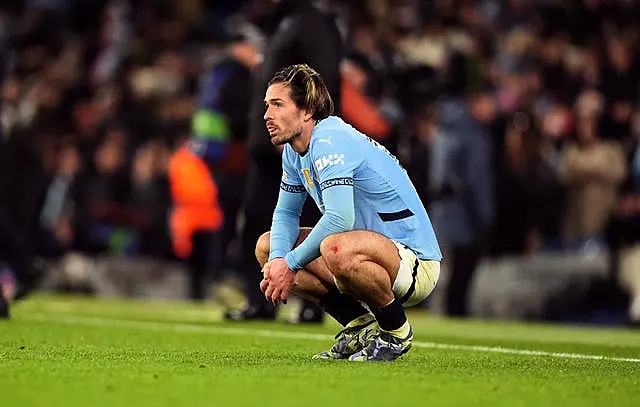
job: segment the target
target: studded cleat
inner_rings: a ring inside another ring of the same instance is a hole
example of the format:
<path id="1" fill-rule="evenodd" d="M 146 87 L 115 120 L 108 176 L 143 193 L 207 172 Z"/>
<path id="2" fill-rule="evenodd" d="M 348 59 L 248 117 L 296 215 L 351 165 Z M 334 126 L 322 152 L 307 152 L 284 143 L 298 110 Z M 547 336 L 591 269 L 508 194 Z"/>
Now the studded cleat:
<path id="1" fill-rule="evenodd" d="M 411 349 L 413 337 L 413 333 L 411 329 L 409 333 L 404 339 L 396 337 L 385 331 L 380 331 L 379 335 L 363 349 L 348 358 L 352 361 L 370 361 L 389 362 L 397 359 L 406 353 Z"/>
<path id="2" fill-rule="evenodd" d="M 355 353 L 363 349 L 377 337 L 380 332 L 375 318 L 370 314 L 365 317 L 354 321 L 354 326 L 348 326 L 338 333 L 334 338 L 338 341 L 328 350 L 314 355 L 312 359 L 323 359 L 327 360 L 346 359 Z"/>

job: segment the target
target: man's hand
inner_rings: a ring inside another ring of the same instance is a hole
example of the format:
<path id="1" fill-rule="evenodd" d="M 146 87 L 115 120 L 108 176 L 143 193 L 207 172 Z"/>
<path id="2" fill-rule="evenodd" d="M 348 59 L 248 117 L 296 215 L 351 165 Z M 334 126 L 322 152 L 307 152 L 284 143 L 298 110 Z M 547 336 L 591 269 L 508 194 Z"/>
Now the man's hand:
<path id="1" fill-rule="evenodd" d="M 274 306 L 280 301 L 286 303 L 290 289 L 293 284 L 295 273 L 289 269 L 284 259 L 282 258 L 277 258 L 265 264 L 263 268 L 264 277 L 260 285 L 260 287 L 266 297 Z"/>

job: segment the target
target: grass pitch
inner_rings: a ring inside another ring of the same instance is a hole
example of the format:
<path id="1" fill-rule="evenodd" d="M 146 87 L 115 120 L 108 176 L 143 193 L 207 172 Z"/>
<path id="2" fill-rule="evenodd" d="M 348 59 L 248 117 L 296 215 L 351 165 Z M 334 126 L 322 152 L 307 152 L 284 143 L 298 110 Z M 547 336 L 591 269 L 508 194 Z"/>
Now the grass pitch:
<path id="1" fill-rule="evenodd" d="M 338 328 L 333 321 L 318 327 L 302 327 L 273 323 L 222 323 L 220 310 L 214 306 L 186 304 L 39 296 L 14 306 L 12 320 L 0 323 L 0 406 L 12 406 L 152 406 L 190 407 L 203 406 L 313 406 L 334 407 L 350 405 L 377 406 L 640 406 L 640 331 L 476 321 L 455 321 L 431 317 L 422 312 L 410 313 L 415 335 L 415 348 L 401 360 L 389 364 L 313 361 L 310 355 L 329 347 Z"/>

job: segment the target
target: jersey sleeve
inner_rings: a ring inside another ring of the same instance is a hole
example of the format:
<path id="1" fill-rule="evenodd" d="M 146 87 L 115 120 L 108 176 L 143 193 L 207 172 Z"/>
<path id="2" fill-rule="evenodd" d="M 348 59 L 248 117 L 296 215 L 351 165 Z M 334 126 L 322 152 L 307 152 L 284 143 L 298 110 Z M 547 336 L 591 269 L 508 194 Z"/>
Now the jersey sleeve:
<path id="1" fill-rule="evenodd" d="M 269 260 L 285 257 L 286 254 L 291 251 L 297 239 L 299 232 L 299 219 L 307 194 L 305 189 L 288 152 L 287 147 L 283 152 L 282 160 L 283 172 L 278 201 L 275 208 L 273 216 L 270 234 L 270 249 Z"/>
<path id="2" fill-rule="evenodd" d="M 355 221 L 354 192 L 354 174 L 361 160 L 357 151 L 332 143 L 330 138 L 321 138 L 316 140 L 312 150 L 312 158 L 321 189 L 325 211 L 320 220 L 314 227 L 308 236 L 300 245 L 285 256 L 285 261 L 292 270 L 299 270 L 316 258 L 320 256 L 320 245 L 325 238 L 332 234 L 344 232 L 352 229 Z"/>

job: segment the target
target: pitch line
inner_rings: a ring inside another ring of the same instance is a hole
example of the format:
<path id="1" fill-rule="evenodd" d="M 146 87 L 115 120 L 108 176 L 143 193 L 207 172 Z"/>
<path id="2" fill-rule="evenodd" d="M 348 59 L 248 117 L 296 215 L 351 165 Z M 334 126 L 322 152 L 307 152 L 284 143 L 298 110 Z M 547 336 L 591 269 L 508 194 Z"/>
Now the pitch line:
<path id="1" fill-rule="evenodd" d="M 279 331 L 275 330 L 209 326 L 181 323 L 166 323 L 158 322 L 76 316 L 64 316 L 48 314 L 31 314 L 20 317 L 40 322 L 51 322 L 72 325 L 103 327 L 117 327 L 164 332 L 180 332 L 229 335 L 284 339 L 301 339 L 306 340 L 329 341 L 334 340 L 332 335 L 303 332 Z M 640 363 L 640 358 L 617 357 L 601 355 L 520 349 L 491 346 L 481 346 L 414 341 L 412 346 L 419 348 L 507 354 L 525 356 L 531 356 L 570 359 L 589 360 L 597 360 L 617 362 Z"/>

